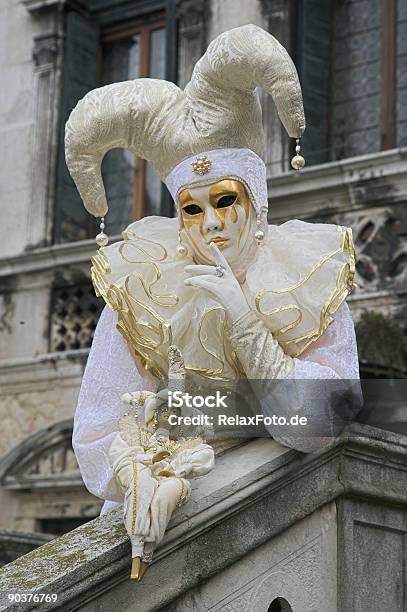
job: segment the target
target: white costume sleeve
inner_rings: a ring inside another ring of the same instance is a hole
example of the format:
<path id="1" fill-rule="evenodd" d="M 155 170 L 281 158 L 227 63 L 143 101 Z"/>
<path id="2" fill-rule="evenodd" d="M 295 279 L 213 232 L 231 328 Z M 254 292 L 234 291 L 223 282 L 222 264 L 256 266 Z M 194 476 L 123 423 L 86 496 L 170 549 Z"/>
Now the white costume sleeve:
<path id="1" fill-rule="evenodd" d="M 355 380 L 359 379 L 359 368 L 357 348 L 354 324 L 348 305 L 345 301 L 334 316 L 334 320 L 321 337 L 306 351 L 300 357 L 294 359 L 294 366 L 287 378 L 307 379 L 334 378 L 351 379 Z"/>
<path id="2" fill-rule="evenodd" d="M 268 394 L 263 394 L 267 385 L 257 384 L 258 389 L 262 391 L 260 401 L 263 414 L 270 417 L 284 417 L 288 420 L 295 414 L 308 418 L 306 426 L 281 425 L 273 424 L 265 426 L 274 439 L 287 446 L 305 452 L 310 452 L 325 447 L 338 434 L 360 409 L 362 401 L 359 379 L 358 355 L 353 321 L 347 304 L 343 303 L 335 315 L 335 319 L 322 336 L 306 351 L 298 358 L 292 358 L 286 355 L 259 319 L 252 324 L 248 317 L 242 319 L 231 331 L 231 338 L 250 380 L 279 380 Z"/>
<path id="3" fill-rule="evenodd" d="M 75 416 L 72 442 L 84 482 L 90 492 L 103 499 L 119 502 L 123 502 L 123 493 L 116 482 L 108 456 L 108 450 L 118 430 L 118 420 L 128 407 L 121 401 L 121 397 L 125 392 L 141 390 L 155 391 L 157 382 L 143 370 L 138 368 L 124 340 L 116 327 L 117 315 L 105 306 L 98 323 L 84 374 Z"/>
<path id="4" fill-rule="evenodd" d="M 357 347 L 353 321 L 347 304 L 343 303 L 338 310 L 332 323 L 321 337 L 299 358 L 294 359 L 294 366 L 273 401 L 262 404 L 263 411 L 281 414 L 289 418 L 295 410 L 295 406 L 300 406 L 299 414 L 307 417 L 307 424 L 301 432 L 301 426 L 289 426 L 285 428 L 271 426 L 267 428 L 273 437 L 283 444 L 304 452 L 311 452 L 322 448 L 331 442 L 357 414 L 363 402 L 359 380 L 359 369 Z M 294 401 L 292 405 L 286 400 L 291 395 Z"/>

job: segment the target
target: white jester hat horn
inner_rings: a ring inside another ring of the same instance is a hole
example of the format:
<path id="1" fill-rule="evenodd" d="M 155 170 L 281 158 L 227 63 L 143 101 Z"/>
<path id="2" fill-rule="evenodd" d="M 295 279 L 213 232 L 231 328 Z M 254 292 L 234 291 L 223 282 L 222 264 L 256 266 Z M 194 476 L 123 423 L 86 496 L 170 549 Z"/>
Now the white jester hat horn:
<path id="1" fill-rule="evenodd" d="M 305 128 L 305 122 L 301 89 L 296 69 L 286 50 L 271 34 L 254 25 L 247 25 L 222 33 L 212 42 L 203 56 L 197 63 L 190 81 L 184 90 L 169 82 L 153 79 L 140 79 L 112 84 L 89 92 L 77 105 L 66 124 L 65 144 L 67 165 L 88 211 L 96 217 L 103 217 L 108 209 L 101 171 L 101 163 L 106 153 L 112 148 L 123 147 L 149 162 L 157 174 L 167 185 L 175 200 L 178 192 L 185 185 L 213 182 L 223 175 L 243 178 L 249 188 L 254 206 L 260 210 L 267 202 L 267 196 L 261 109 L 256 88 L 260 87 L 272 96 L 280 118 L 290 137 L 299 139 Z"/>

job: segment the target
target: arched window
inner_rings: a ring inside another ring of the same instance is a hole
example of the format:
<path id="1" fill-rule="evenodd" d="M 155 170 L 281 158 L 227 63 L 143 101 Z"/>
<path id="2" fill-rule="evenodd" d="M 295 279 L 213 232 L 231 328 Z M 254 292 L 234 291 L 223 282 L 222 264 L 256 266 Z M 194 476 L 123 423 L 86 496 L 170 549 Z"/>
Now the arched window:
<path id="1" fill-rule="evenodd" d="M 271 603 L 267 611 L 268 612 L 293 612 L 292 608 L 286 599 L 282 597 L 276 597 Z"/>

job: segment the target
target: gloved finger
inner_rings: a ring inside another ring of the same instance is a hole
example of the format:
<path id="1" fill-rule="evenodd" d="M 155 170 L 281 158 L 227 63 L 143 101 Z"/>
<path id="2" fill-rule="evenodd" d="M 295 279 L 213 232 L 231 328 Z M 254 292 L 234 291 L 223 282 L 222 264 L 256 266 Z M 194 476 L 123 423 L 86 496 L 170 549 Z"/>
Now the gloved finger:
<path id="1" fill-rule="evenodd" d="M 205 265 L 189 265 L 184 268 L 185 272 L 192 275 L 192 276 L 203 275 L 215 275 L 216 273 L 216 268 L 215 266 Z"/>
<path id="2" fill-rule="evenodd" d="M 158 409 L 161 404 L 161 400 L 158 400 L 155 395 L 154 397 L 146 401 L 144 409 L 144 414 L 145 426 L 149 429 L 152 424 L 155 417 Z"/>
<path id="3" fill-rule="evenodd" d="M 218 277 L 214 275 L 199 275 L 201 276 L 196 276 L 185 279 L 184 282 L 185 285 L 194 286 L 202 286 L 202 283 L 218 286 L 220 277 Z"/>
<path id="4" fill-rule="evenodd" d="M 217 264 L 223 266 L 227 271 L 231 271 L 230 267 L 226 259 L 219 249 L 215 243 L 211 242 L 210 245 L 211 252 L 214 259 Z"/>
<path id="5" fill-rule="evenodd" d="M 221 289 L 218 283 L 214 283 L 207 280 L 206 281 L 207 277 L 197 277 L 189 280 L 184 282 L 185 284 L 192 287 L 196 289 L 203 289 L 209 292 L 214 296 L 218 297 L 221 291 Z"/>

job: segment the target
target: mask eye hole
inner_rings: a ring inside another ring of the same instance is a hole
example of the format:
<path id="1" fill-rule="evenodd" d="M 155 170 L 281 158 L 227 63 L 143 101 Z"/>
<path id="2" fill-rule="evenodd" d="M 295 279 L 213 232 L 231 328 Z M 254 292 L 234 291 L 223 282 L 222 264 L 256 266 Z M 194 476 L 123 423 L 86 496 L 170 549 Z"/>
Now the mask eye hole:
<path id="1" fill-rule="evenodd" d="M 218 200 L 217 204 L 217 208 L 221 208 L 228 207 L 235 203 L 237 196 L 235 195 L 225 195 Z"/>
<path id="2" fill-rule="evenodd" d="M 190 215 L 194 215 L 198 214 L 202 212 L 202 209 L 196 204 L 189 204 L 183 208 L 183 211 Z"/>

